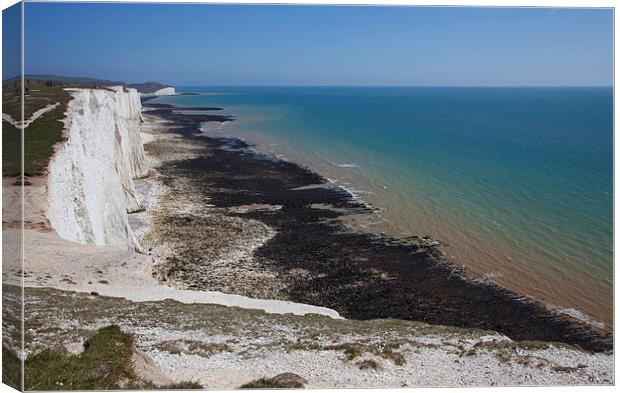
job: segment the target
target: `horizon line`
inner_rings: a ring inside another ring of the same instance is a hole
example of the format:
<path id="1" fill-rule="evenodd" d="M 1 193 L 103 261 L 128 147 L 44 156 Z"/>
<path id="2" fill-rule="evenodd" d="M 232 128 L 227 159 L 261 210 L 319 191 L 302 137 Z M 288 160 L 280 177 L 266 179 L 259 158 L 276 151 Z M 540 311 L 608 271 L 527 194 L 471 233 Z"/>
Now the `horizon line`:
<path id="1" fill-rule="evenodd" d="M 306 83 L 294 84 L 233 84 L 226 83 L 206 84 L 201 83 L 195 84 L 176 84 L 150 80 L 128 82 L 123 80 L 106 79 L 102 77 L 80 76 L 70 76 L 55 74 L 49 74 L 38 73 L 34 74 L 17 75 L 2 80 L 3 84 L 14 79 L 41 76 L 47 76 L 61 78 L 91 79 L 109 82 L 121 82 L 127 84 L 134 84 L 151 82 L 155 82 L 176 88 L 189 87 L 352 87 L 382 87 L 387 88 L 391 87 L 396 88 L 474 88 L 592 88 L 596 87 L 601 88 L 614 88 L 614 84 L 586 84 L 572 85 L 568 84 L 564 85 L 528 84 L 517 85 L 507 84 L 493 84 L 489 85 L 481 84 L 431 84 L 427 85 L 423 84 L 325 84 L 310 84 Z"/>
<path id="2" fill-rule="evenodd" d="M 454 85 L 412 85 L 402 84 L 404 85 L 388 84 L 383 85 L 381 84 L 326 84 L 178 84 L 176 85 L 170 84 L 170 86 L 178 88 L 189 87 L 392 87 L 397 88 L 401 87 L 418 88 L 443 88 L 447 87 L 454 88 L 467 88 L 471 87 L 482 88 L 565 88 L 577 88 L 600 87 L 614 88 L 614 85 L 595 84 L 589 85 L 462 85 L 458 84 Z"/>

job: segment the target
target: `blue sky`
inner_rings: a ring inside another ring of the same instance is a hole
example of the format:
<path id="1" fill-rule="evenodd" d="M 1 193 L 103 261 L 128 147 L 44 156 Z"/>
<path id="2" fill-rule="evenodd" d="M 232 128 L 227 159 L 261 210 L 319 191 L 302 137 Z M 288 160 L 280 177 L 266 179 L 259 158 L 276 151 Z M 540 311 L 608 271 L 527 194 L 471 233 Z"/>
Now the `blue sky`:
<path id="1" fill-rule="evenodd" d="M 26 3 L 25 72 L 96 77 L 133 82 L 151 80 L 178 85 L 556 85 L 611 85 L 613 69 L 612 44 L 613 14 L 610 9 L 478 8 L 362 7 L 216 5 L 98 4 Z"/>
<path id="2" fill-rule="evenodd" d="M 2 54 L 3 62 L 2 73 L 3 80 L 20 74 L 21 68 L 21 4 L 18 3 L 4 10 L 2 16 L 3 20 L 2 27 L 3 32 L 2 37 Z"/>

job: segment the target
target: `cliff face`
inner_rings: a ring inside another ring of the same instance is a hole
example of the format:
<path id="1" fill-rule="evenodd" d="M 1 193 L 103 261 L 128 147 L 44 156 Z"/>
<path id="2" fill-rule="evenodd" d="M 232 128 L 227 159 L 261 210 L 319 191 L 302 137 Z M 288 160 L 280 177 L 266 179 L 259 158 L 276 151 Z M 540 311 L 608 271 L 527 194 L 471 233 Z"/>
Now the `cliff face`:
<path id="1" fill-rule="evenodd" d="M 65 131 L 68 139 L 59 148 L 50 161 L 48 179 L 48 218 L 51 225 L 61 237 L 74 242 L 116 246 L 129 249 L 139 249 L 129 225 L 127 213 L 141 208 L 132 179 L 146 175 L 147 171 L 143 147 L 140 139 L 141 105 L 137 90 L 111 86 L 110 90 L 72 89 L 73 99 L 68 105 Z"/>
<path id="2" fill-rule="evenodd" d="M 166 95 L 172 95 L 176 94 L 175 88 L 173 87 L 167 87 L 160 89 L 152 93 L 146 94 L 147 95 L 153 95 L 157 96 Z"/>

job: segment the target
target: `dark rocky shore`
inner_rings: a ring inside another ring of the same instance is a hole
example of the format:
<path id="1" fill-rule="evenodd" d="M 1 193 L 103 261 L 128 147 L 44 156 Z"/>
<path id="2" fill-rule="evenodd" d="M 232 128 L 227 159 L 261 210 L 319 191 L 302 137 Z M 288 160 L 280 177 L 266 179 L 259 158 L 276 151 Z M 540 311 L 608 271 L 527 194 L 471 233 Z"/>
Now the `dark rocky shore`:
<path id="1" fill-rule="evenodd" d="M 160 223 L 168 226 L 168 237 L 177 230 L 177 237 L 185 239 L 185 245 L 166 265 L 163 278 L 170 281 L 184 282 L 188 288 L 222 290 L 218 269 L 212 269 L 206 256 L 208 237 L 199 235 L 225 233 L 224 237 L 238 235 L 248 228 L 243 225 L 225 227 L 230 222 L 261 223 L 274 230 L 275 234 L 253 252 L 253 269 L 272 273 L 273 280 L 257 280 L 256 286 L 273 286 L 279 297 L 294 301 L 333 308 L 349 319 L 396 318 L 438 324 L 497 331 L 517 340 L 537 340 L 569 343 L 593 351 L 610 351 L 613 344 L 612 335 L 595 329 L 573 318 L 553 312 L 540 303 L 522 297 L 490 282 L 468 278 L 463 271 L 445 261 L 439 248 L 428 238 L 416 237 L 401 239 L 353 231 L 341 221 L 346 215 L 370 212 L 371 208 L 356 200 L 344 189 L 330 186 L 325 178 L 303 167 L 256 153 L 243 140 L 200 136 L 200 123 L 231 121 L 231 116 L 211 114 L 179 115 L 172 106 L 144 102 L 149 114 L 174 122 L 176 127 L 169 130 L 188 140 L 202 152 L 198 157 L 166 163 L 157 168 L 165 184 L 178 192 L 180 199 L 189 195 L 215 214 L 178 214 L 168 210 Z M 221 108 L 198 108 L 182 107 L 186 110 L 217 110 Z M 167 148 L 154 142 L 145 149 Z M 226 289 L 234 292 L 235 283 L 228 282 Z"/>

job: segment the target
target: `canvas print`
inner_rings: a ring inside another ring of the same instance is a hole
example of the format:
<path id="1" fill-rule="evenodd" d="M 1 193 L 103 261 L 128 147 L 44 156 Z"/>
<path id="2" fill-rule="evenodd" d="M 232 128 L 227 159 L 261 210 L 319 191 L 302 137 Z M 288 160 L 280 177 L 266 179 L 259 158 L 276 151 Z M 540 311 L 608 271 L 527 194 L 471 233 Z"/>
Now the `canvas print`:
<path id="1" fill-rule="evenodd" d="M 2 382 L 18 390 L 357 388 L 588 385 L 614 385 L 613 320 L 613 8 L 556 8 L 99 3 L 24 2 L 3 10 L 2 163 L 3 293 Z"/>

